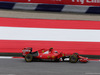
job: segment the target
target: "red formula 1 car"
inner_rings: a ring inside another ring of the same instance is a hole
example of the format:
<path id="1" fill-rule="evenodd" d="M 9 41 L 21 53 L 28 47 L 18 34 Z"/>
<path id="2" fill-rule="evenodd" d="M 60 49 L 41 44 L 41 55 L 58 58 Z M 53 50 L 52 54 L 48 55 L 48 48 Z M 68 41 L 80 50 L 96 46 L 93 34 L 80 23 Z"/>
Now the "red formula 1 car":
<path id="1" fill-rule="evenodd" d="M 42 49 L 38 50 L 34 52 L 32 52 L 32 48 L 28 47 L 29 48 L 25 48 L 22 50 L 22 54 L 25 59 L 26 62 L 37 61 L 68 61 L 72 63 L 75 63 L 79 61 L 80 62 L 84 62 L 84 63 L 88 62 L 88 58 L 80 56 L 78 53 L 69 54 L 60 52 L 59 54 L 58 52 L 53 50 L 53 48 L 48 49 L 50 50 Z"/>

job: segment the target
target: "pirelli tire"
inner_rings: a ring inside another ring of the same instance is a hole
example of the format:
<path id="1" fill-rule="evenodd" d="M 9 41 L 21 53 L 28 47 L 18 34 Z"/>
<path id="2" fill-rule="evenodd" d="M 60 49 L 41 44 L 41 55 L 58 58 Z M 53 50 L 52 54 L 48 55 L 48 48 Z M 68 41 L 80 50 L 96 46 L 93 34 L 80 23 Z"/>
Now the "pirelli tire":
<path id="1" fill-rule="evenodd" d="M 79 58 L 75 55 L 71 55 L 69 58 L 69 61 L 72 63 L 77 63 L 78 59 Z"/>
<path id="2" fill-rule="evenodd" d="M 28 62 L 32 62 L 33 61 L 33 57 L 32 54 L 27 54 L 25 57 L 25 61 Z"/>

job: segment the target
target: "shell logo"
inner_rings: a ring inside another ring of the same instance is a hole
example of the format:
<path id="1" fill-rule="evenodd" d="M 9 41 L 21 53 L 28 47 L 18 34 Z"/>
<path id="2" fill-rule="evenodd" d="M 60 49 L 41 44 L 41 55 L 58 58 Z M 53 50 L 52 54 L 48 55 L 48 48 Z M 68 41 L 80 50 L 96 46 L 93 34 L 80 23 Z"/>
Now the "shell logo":
<path id="1" fill-rule="evenodd" d="M 47 56 L 47 58 L 50 58 L 50 56 Z"/>
<path id="2" fill-rule="evenodd" d="M 64 56 L 64 54 L 61 55 Z"/>
<path id="3" fill-rule="evenodd" d="M 55 56 L 52 56 L 52 58 L 55 58 Z"/>
<path id="4" fill-rule="evenodd" d="M 42 53 L 44 53 L 44 50 L 42 50 Z"/>

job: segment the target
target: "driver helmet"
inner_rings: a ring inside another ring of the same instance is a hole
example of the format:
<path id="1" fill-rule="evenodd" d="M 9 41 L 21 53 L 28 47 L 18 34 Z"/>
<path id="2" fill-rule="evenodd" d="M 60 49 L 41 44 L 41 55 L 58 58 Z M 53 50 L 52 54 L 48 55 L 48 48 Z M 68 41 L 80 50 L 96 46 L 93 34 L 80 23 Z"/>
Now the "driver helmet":
<path id="1" fill-rule="evenodd" d="M 51 51 L 53 50 L 53 47 L 52 47 L 48 50 Z"/>

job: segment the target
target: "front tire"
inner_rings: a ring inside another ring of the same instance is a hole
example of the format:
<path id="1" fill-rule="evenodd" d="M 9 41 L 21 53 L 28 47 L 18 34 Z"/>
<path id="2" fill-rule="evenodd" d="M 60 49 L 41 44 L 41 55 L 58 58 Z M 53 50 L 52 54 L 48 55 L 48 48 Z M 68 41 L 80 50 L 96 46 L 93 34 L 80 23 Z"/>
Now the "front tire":
<path id="1" fill-rule="evenodd" d="M 78 57 L 75 55 L 71 55 L 70 58 L 69 58 L 71 63 L 76 63 L 78 61 Z"/>
<path id="2" fill-rule="evenodd" d="M 27 54 L 25 57 L 25 61 L 27 62 L 31 62 L 33 60 L 33 56 L 31 54 Z"/>

